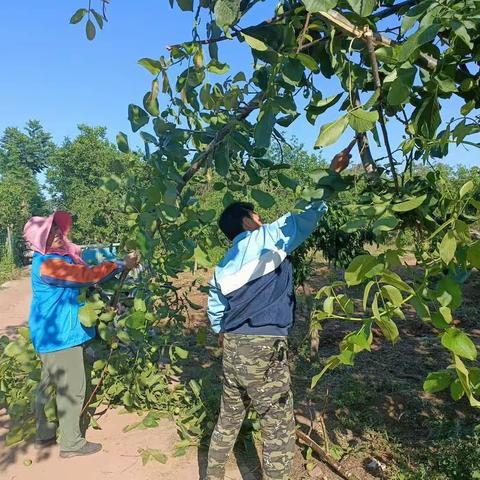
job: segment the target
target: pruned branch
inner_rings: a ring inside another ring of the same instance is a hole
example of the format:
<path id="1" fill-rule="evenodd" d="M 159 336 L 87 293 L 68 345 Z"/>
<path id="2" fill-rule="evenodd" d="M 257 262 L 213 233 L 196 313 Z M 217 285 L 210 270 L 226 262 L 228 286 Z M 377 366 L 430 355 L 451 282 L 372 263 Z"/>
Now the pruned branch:
<path id="1" fill-rule="evenodd" d="M 296 429 L 296 435 L 300 441 L 309 446 L 330 469 L 344 480 L 359 480 L 354 473 L 348 472 L 337 462 L 329 455 L 325 451 L 321 446 L 316 443 L 313 439 L 299 429 Z"/>

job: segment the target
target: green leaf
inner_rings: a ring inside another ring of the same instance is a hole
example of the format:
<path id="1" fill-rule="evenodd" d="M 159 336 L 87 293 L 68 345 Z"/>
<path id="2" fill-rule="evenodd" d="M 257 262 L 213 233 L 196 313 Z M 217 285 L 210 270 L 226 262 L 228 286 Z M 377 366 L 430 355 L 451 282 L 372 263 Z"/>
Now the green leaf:
<path id="1" fill-rule="evenodd" d="M 382 294 L 390 300 L 392 304 L 396 307 L 398 307 L 402 305 L 403 299 L 401 292 L 395 287 L 391 285 L 383 285 L 381 288 Z"/>
<path id="2" fill-rule="evenodd" d="M 355 131 L 360 132 L 365 132 L 371 130 L 375 125 L 378 120 L 379 116 L 377 111 L 370 111 L 368 112 L 360 108 L 358 108 L 348 112 L 348 121 L 350 125 Z"/>
<path id="3" fill-rule="evenodd" d="M 476 347 L 472 341 L 465 333 L 460 330 L 456 328 L 452 327 L 445 331 L 441 338 L 441 342 L 443 346 L 457 355 L 461 357 L 465 358 L 469 360 L 476 360 L 477 354 Z"/>
<path id="4" fill-rule="evenodd" d="M 131 124 L 131 127 L 134 133 L 144 126 L 149 122 L 149 117 L 147 113 L 140 107 L 131 103 L 128 108 L 128 118 Z"/>
<path id="5" fill-rule="evenodd" d="M 384 266 L 377 258 L 367 254 L 368 255 L 362 255 L 355 257 L 348 267 L 345 272 L 345 280 L 348 286 L 352 286 L 360 284 L 364 280 L 373 276 L 379 273 L 383 270 Z"/>
<path id="6" fill-rule="evenodd" d="M 303 4 L 304 4 L 307 11 L 313 13 L 321 12 L 325 12 L 336 7 L 338 2 L 337 0 L 302 0 Z"/>
<path id="7" fill-rule="evenodd" d="M 216 0 L 214 8 L 214 12 L 216 23 L 220 28 L 225 29 L 225 27 L 229 27 L 234 24 L 240 12 L 240 0 Z"/>
<path id="8" fill-rule="evenodd" d="M 412 92 L 412 86 L 413 86 L 417 70 L 416 68 L 407 63 L 406 66 L 394 71 L 396 75 L 396 77 L 391 84 L 388 92 L 387 99 L 388 103 L 392 105 L 400 105 L 408 100 Z"/>
<path id="9" fill-rule="evenodd" d="M 103 29 L 104 23 L 104 18 L 97 12 L 93 9 L 91 11 L 93 14 L 95 18 L 100 29 Z"/>
<path id="10" fill-rule="evenodd" d="M 459 195 L 461 200 L 465 195 L 466 195 L 472 191 L 474 187 L 474 184 L 471 180 L 467 182 L 461 187 Z"/>
<path id="11" fill-rule="evenodd" d="M 270 194 L 257 189 L 252 189 L 251 194 L 252 197 L 262 208 L 267 209 L 271 208 L 276 202 L 275 203 L 275 198 Z"/>
<path id="12" fill-rule="evenodd" d="M 166 454 L 162 453 L 160 450 L 154 449 L 149 449 L 150 455 L 158 462 L 164 464 L 166 463 L 168 458 Z"/>
<path id="13" fill-rule="evenodd" d="M 122 132 L 119 132 L 116 137 L 117 145 L 119 150 L 123 153 L 129 153 L 130 151 L 128 143 L 128 139 L 126 134 Z"/>
<path id="14" fill-rule="evenodd" d="M 196 262 L 201 266 L 207 268 L 211 267 L 211 262 L 208 257 L 207 253 L 197 245 L 195 248 L 194 253 L 194 257 Z"/>
<path id="15" fill-rule="evenodd" d="M 334 143 L 338 140 L 345 130 L 348 124 L 348 117 L 349 116 L 345 115 L 332 122 L 326 124 L 321 127 L 319 135 L 315 144 L 315 148 L 320 148 L 328 146 Z"/>
<path id="16" fill-rule="evenodd" d="M 215 149 L 214 155 L 214 159 L 215 169 L 218 174 L 223 177 L 227 175 L 229 171 L 230 159 L 228 154 L 226 148 L 225 144 L 221 144 L 218 148 Z"/>
<path id="17" fill-rule="evenodd" d="M 175 354 L 180 358 L 184 360 L 188 358 L 189 352 L 186 350 L 178 346 L 175 346 Z"/>
<path id="18" fill-rule="evenodd" d="M 469 247 L 467 254 L 467 259 L 470 264 L 474 267 L 478 269 L 480 269 L 480 241 L 477 241 Z"/>
<path id="19" fill-rule="evenodd" d="M 19 342 L 15 341 L 11 341 L 5 348 L 4 352 L 7 357 L 14 358 L 18 356 L 26 353 L 26 350 L 25 345 L 19 343 Z"/>
<path id="20" fill-rule="evenodd" d="M 413 210 L 423 204 L 424 201 L 426 200 L 427 196 L 426 194 L 420 196 L 411 198 L 410 199 L 403 202 L 394 204 L 392 205 L 392 209 L 397 212 L 405 212 Z"/>
<path id="21" fill-rule="evenodd" d="M 466 116 L 472 111 L 475 106 L 475 100 L 471 100 L 467 102 L 461 107 L 460 111 L 462 115 Z M 460 143 L 459 141 L 457 144 Z"/>
<path id="22" fill-rule="evenodd" d="M 439 250 L 440 256 L 444 263 L 448 265 L 454 257 L 457 247 L 457 241 L 455 237 L 455 234 L 453 230 L 449 230 L 444 236 L 439 246 Z"/>
<path id="23" fill-rule="evenodd" d="M 330 315 L 333 313 L 334 307 L 334 297 L 330 296 L 325 299 L 323 305 L 323 309 L 326 313 Z"/>
<path id="24" fill-rule="evenodd" d="M 317 61 L 312 57 L 304 53 L 296 53 L 295 58 L 299 60 L 303 66 L 307 68 L 313 72 L 318 73 L 319 71 L 319 66 Z"/>
<path id="25" fill-rule="evenodd" d="M 134 300 L 134 309 L 135 311 L 146 312 L 146 303 L 144 299 L 139 297 L 135 297 Z"/>
<path id="26" fill-rule="evenodd" d="M 424 95 L 421 104 L 414 110 L 413 117 L 413 127 L 415 127 L 418 133 L 420 133 L 429 138 L 434 139 L 437 128 L 441 125 L 440 107 L 436 93 L 434 94 Z"/>
<path id="27" fill-rule="evenodd" d="M 423 386 L 424 391 L 430 393 L 435 393 L 446 389 L 450 384 L 452 377 L 449 371 L 446 370 L 442 371 L 438 371 L 430 373 L 424 383 Z"/>
<path id="28" fill-rule="evenodd" d="M 212 73 L 221 75 L 227 73 L 230 69 L 229 65 L 225 63 L 222 63 L 217 60 L 213 59 L 214 60 L 211 60 L 207 66 L 207 70 Z"/>
<path id="29" fill-rule="evenodd" d="M 268 50 L 268 46 L 265 43 L 258 39 L 248 35 L 244 33 L 242 33 L 242 35 L 245 40 L 250 47 L 255 50 L 260 51 L 264 51 Z"/>
<path id="30" fill-rule="evenodd" d="M 271 105 L 268 105 L 259 113 L 257 125 L 256 123 L 254 134 L 255 144 L 257 148 L 268 148 L 270 144 L 272 134 L 275 123 L 275 116 Z"/>
<path id="31" fill-rule="evenodd" d="M 126 317 L 125 322 L 126 326 L 132 329 L 136 330 L 140 330 L 144 328 L 146 323 L 145 318 L 145 313 L 140 311 L 135 311 Z"/>
<path id="32" fill-rule="evenodd" d="M 421 46 L 432 41 L 435 37 L 440 29 L 440 25 L 436 24 L 432 24 L 427 26 L 422 26 L 401 45 L 398 56 L 398 60 L 402 63 L 409 59 Z"/>
<path id="33" fill-rule="evenodd" d="M 87 13 L 88 12 L 87 9 L 83 8 L 80 8 L 73 14 L 70 20 L 70 24 L 76 24 L 80 22 Z"/>
<path id="34" fill-rule="evenodd" d="M 157 79 L 154 79 L 152 82 L 151 91 L 147 93 L 144 97 L 143 102 L 145 109 L 149 114 L 153 116 L 157 116 L 160 114 L 159 107 L 158 97 L 159 91 L 159 83 Z"/>
<path id="35" fill-rule="evenodd" d="M 156 60 L 149 58 L 143 58 L 137 61 L 137 63 L 141 65 L 154 75 L 158 75 L 159 72 L 163 70 L 162 64 L 157 60 Z"/>
<path id="36" fill-rule="evenodd" d="M 89 19 L 86 24 L 86 35 L 88 40 L 93 40 L 95 37 L 96 33 L 96 29 L 94 23 Z"/>
<path id="37" fill-rule="evenodd" d="M 360 218 L 355 218 L 347 221 L 345 224 L 340 227 L 340 230 L 345 232 L 348 233 L 352 233 L 359 230 L 364 228 L 368 225 L 369 221 L 370 220 L 366 217 L 358 217 Z"/>
<path id="38" fill-rule="evenodd" d="M 193 0 L 176 0 L 177 2 L 177 3 L 182 11 L 193 11 Z"/>
<path id="39" fill-rule="evenodd" d="M 472 49 L 474 45 L 473 44 L 471 38 L 466 29 L 464 23 L 461 22 L 457 20 L 453 20 L 449 23 L 456 37 L 458 37 L 464 44 L 467 48 Z"/>
<path id="40" fill-rule="evenodd" d="M 279 182 L 284 188 L 288 188 L 294 191 L 295 191 L 297 186 L 298 186 L 298 181 L 289 177 L 282 173 L 277 174 Z"/>
<path id="41" fill-rule="evenodd" d="M 375 319 L 375 321 L 381 330 L 385 338 L 391 342 L 395 343 L 399 337 L 399 333 L 398 328 L 395 322 L 391 319 L 385 316 L 380 317 Z"/>
<path id="42" fill-rule="evenodd" d="M 439 308 L 439 311 L 446 323 L 450 324 L 453 320 L 451 309 L 443 306 Z"/>
<path id="43" fill-rule="evenodd" d="M 401 34 L 404 34 L 414 26 L 420 16 L 427 11 L 432 4 L 432 0 L 424 0 L 418 4 L 408 9 L 403 18 L 401 26 Z"/>
<path id="44" fill-rule="evenodd" d="M 391 215 L 384 215 L 374 222 L 372 226 L 373 233 L 377 235 L 382 232 L 389 231 L 393 230 L 399 223 L 399 219 Z"/>
<path id="45" fill-rule="evenodd" d="M 366 311 L 368 303 L 368 299 L 371 289 L 375 284 L 376 283 L 372 280 L 366 284 L 364 291 L 362 307 L 363 306 L 364 311 L 365 309 Z"/>
<path id="46" fill-rule="evenodd" d="M 98 315 L 98 311 L 90 307 L 89 304 L 85 305 L 79 309 L 78 317 L 81 324 L 86 327 L 91 327 L 95 325 L 97 321 Z"/>
<path id="47" fill-rule="evenodd" d="M 377 0 L 347 0 L 353 11 L 362 17 L 367 17 L 373 12 L 377 5 Z"/>
<path id="48" fill-rule="evenodd" d="M 450 394 L 453 400 L 457 401 L 461 399 L 464 396 L 465 392 L 461 383 L 459 379 L 457 377 L 450 385 Z"/>

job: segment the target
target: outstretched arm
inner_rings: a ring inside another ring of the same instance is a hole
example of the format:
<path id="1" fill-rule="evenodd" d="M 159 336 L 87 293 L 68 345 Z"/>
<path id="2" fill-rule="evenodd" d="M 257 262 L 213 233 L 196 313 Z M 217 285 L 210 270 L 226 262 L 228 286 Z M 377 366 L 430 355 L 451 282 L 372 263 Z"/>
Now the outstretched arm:
<path id="1" fill-rule="evenodd" d="M 84 265 L 71 264 L 60 258 L 50 258 L 43 262 L 40 269 L 40 274 L 42 281 L 50 285 L 61 287 L 80 288 L 91 286 L 98 283 L 104 282 L 125 268 L 124 262 L 114 261 L 116 262 L 105 262 L 99 265 L 91 267 Z"/>

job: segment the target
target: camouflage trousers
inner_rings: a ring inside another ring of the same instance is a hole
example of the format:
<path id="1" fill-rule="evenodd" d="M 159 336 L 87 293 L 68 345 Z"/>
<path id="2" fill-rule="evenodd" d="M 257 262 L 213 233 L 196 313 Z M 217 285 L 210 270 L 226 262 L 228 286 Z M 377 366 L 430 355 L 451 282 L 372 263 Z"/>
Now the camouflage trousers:
<path id="1" fill-rule="evenodd" d="M 223 368 L 224 382 L 220 415 L 212 436 L 208 455 L 207 480 L 224 480 L 225 467 L 248 409 L 253 408 L 259 416 L 263 443 L 263 480 L 288 480 L 293 461 L 295 442 L 295 424 L 287 354 L 288 345 L 285 337 L 224 334 Z"/>

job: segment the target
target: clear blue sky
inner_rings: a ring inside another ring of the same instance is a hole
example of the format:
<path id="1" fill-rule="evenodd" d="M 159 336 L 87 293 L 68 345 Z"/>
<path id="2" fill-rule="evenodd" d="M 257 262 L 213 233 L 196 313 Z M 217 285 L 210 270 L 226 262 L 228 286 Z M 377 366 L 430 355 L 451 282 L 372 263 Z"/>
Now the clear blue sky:
<path id="1" fill-rule="evenodd" d="M 191 39 L 192 14 L 169 8 L 167 0 L 112 1 L 108 11 L 109 22 L 92 43 L 87 40 L 84 33 L 84 25 L 69 25 L 69 19 L 75 10 L 88 4 L 88 0 L 24 0 L 20 2 L 5 2 L 2 8 L 3 23 L 0 32 L 0 43 L 2 47 L 2 74 L 0 78 L 0 131 L 9 126 L 23 126 L 28 119 L 38 119 L 53 136 L 56 142 L 61 142 L 65 136 L 76 136 L 76 125 L 83 123 L 107 126 L 109 138 L 113 140 L 118 130 L 129 134 L 132 144 L 136 144 L 127 119 L 127 107 L 129 103 L 141 104 L 143 96 L 149 88 L 151 75 L 136 63 L 142 56 L 155 58 L 167 54 L 165 46 Z M 221 43 L 220 56 L 231 64 L 233 73 L 241 69 L 248 70 L 253 62 L 246 46 L 234 41 Z M 295 122 L 286 135 L 296 135 L 310 151 L 313 146 L 321 124 L 335 119 L 339 115 L 334 111 L 329 111 L 313 127 L 304 120 Z M 472 148 L 468 151 L 461 147 L 450 153 L 447 161 L 451 164 L 480 165 L 479 152 Z M 274 1 L 269 1 L 261 5 L 249 19 L 253 23 L 271 17 Z M 336 81 L 322 80 L 320 85 L 325 97 L 339 92 Z M 325 150 L 324 154 L 327 159 L 348 143 L 352 135 L 347 131 L 340 143 Z M 447 108 L 445 118 L 456 117 L 463 102 L 453 101 Z M 392 123 L 389 127 L 395 146 L 400 139 L 401 129 Z M 376 151 L 377 156 L 383 156 L 384 152 Z"/>

